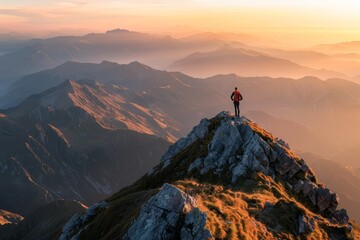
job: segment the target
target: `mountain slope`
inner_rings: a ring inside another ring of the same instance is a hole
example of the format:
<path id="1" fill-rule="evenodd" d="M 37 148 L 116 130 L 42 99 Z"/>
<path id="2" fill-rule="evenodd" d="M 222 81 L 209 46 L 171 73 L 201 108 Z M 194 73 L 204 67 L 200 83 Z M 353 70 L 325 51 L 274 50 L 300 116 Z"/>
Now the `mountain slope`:
<path id="1" fill-rule="evenodd" d="M 170 67 L 171 70 L 179 71 L 196 76 L 209 76 L 217 74 L 227 74 L 234 73 L 243 76 L 259 76 L 282 77 L 300 78 L 306 76 L 314 76 L 326 79 L 332 77 L 344 77 L 343 74 L 327 70 L 318 70 L 302 66 L 288 60 L 277 58 L 267 54 L 251 50 L 241 48 L 237 48 L 226 45 L 218 49 L 210 52 L 200 52 L 192 54 L 182 59 L 175 61 Z"/>
<path id="2" fill-rule="evenodd" d="M 97 64 L 69 62 L 56 68 L 25 77 L 14 85 L 11 92 L 5 97 L 0 99 L 0 105 L 13 105 L 30 94 L 37 93 L 69 79 L 80 80 L 85 78 L 94 79 L 101 84 L 128 89 L 132 94 L 123 97 L 129 101 L 167 116 L 164 122 L 178 129 L 178 134 L 171 132 L 176 138 L 186 134 L 199 119 L 214 115 L 225 107 L 232 110 L 232 105 L 229 96 L 235 85 L 239 87 L 244 97 L 241 106 L 241 112 L 252 111 L 262 111 L 278 118 L 299 123 L 307 128 L 315 135 L 333 147 L 329 149 L 329 154 L 337 153 L 341 148 L 347 148 L 360 144 L 360 135 L 359 128 L 354 128 L 360 120 L 360 85 L 341 79 L 330 79 L 325 81 L 312 77 L 307 77 L 299 79 L 259 77 L 241 77 L 234 75 L 219 75 L 204 79 L 195 78 L 176 72 L 159 71 L 137 62 L 125 65 L 108 62 Z M 310 151 L 322 154 L 324 151 L 314 151 Z M 319 146 L 317 150 L 325 149 Z M 294 127 L 291 131 L 298 131 Z M 114 92 L 119 95 L 119 90 Z M 339 121 L 345 123 L 339 125 Z"/>
<path id="3" fill-rule="evenodd" d="M 130 116 L 125 116 L 121 119 L 117 120 L 120 115 L 110 115 L 120 109 L 113 108 L 109 99 L 109 93 L 95 82 L 79 83 L 68 81 L 57 87 L 28 99 L 17 107 L 2 112 L 0 120 L 0 157 L 0 190 L 2 194 L 0 201 L 0 208 L 23 215 L 27 215 L 39 206 L 59 198 L 74 199 L 90 204 L 109 195 L 116 190 L 129 184 L 151 168 L 167 147 L 169 143 L 163 139 L 144 133 L 140 127 L 147 128 L 145 116 L 141 110 L 129 112 Z M 109 125 L 125 125 L 126 122 L 138 123 L 143 120 L 144 125 L 119 129 Z M 118 106 L 127 106 L 128 102 Z M 131 131 L 126 129 L 138 130 Z"/>
<path id="4" fill-rule="evenodd" d="M 96 80 L 102 83 L 111 83 L 122 86 L 134 91 L 138 91 L 139 93 L 170 88 L 183 88 L 188 89 L 189 87 L 187 82 L 183 82 L 181 78 L 175 77 L 169 72 L 157 70 L 138 62 L 133 62 L 129 64 L 119 64 L 112 62 L 104 61 L 98 64 L 71 62 L 67 62 L 55 68 L 29 75 L 21 79 L 11 86 L 7 95 L 1 98 L 2 107 L 14 106 L 31 95 L 40 93 L 48 89 L 56 86 L 69 79 L 75 80 L 88 79 Z"/>
<path id="5" fill-rule="evenodd" d="M 170 147 L 163 157 L 160 164 L 132 185 L 123 189 L 106 200 L 106 207 L 97 208 L 96 214 L 91 217 L 87 214 L 74 216 L 64 227 L 60 239 L 70 239 L 73 235 L 80 239 L 138 239 L 140 235 L 144 239 L 237 239 L 241 238 L 256 239 L 304 239 L 308 238 L 325 239 L 344 239 L 360 237 L 358 226 L 350 227 L 345 209 L 337 210 L 339 200 L 338 196 L 323 185 L 318 183 L 315 175 L 305 162 L 294 154 L 283 141 L 276 138 L 246 118 L 233 118 L 227 113 L 222 113 L 209 120 L 204 118 L 189 134 Z M 88 219 L 79 224 L 77 219 Z"/>
<path id="6" fill-rule="evenodd" d="M 0 225 L 11 224 L 16 224 L 23 220 L 23 217 L 17 214 L 12 213 L 4 210 L 0 210 Z"/>
<path id="7" fill-rule="evenodd" d="M 69 218 L 76 213 L 81 212 L 88 208 L 80 203 L 75 201 L 65 200 L 58 200 L 53 202 L 46 204 L 36 209 L 26 218 L 16 225 L 14 224 L 10 224 L 0 227 L 0 239 L 7 240 L 20 239 L 24 240 L 39 239 L 55 239 L 61 232 L 60 226 L 66 223 Z M 49 233 L 48 229 L 53 229 L 53 231 Z"/>
<path id="8" fill-rule="evenodd" d="M 338 163 L 333 160 L 329 160 L 315 154 L 309 153 L 301 153 L 300 155 L 305 159 L 313 169 L 317 176 L 320 181 L 325 183 L 332 189 L 337 192 L 342 200 L 340 205 L 348 209 L 350 213 L 349 215 L 353 218 L 358 222 L 360 221 L 360 211 L 359 207 L 360 201 L 360 177 L 355 174 L 351 172 L 351 169 L 345 167 L 338 162 Z M 346 159 L 346 156 L 344 156 L 340 159 Z"/>

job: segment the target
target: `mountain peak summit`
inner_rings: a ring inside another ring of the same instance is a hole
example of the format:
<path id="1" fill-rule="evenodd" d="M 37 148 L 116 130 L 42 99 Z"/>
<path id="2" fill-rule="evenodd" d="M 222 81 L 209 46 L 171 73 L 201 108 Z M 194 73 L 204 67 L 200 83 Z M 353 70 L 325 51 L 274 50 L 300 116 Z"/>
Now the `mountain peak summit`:
<path id="1" fill-rule="evenodd" d="M 311 203 L 316 210 L 333 221 L 344 223 L 348 221 L 347 215 L 339 218 L 338 213 L 344 210 L 336 210 L 339 202 L 339 198 L 337 194 L 332 192 L 323 185 L 318 183 L 315 175 L 304 160 L 294 154 L 290 149 L 288 144 L 282 140 L 275 137 L 262 128 L 245 117 L 234 117 L 228 112 L 221 112 L 216 117 L 209 120 L 204 118 L 197 127 L 193 129 L 186 138 L 183 138 L 170 147 L 168 151 L 163 155 L 161 164 L 154 169 L 150 174 L 156 175 L 170 166 L 174 165 L 180 155 L 184 155 L 184 151 L 196 147 L 198 151 L 188 162 L 186 171 L 183 173 L 186 178 L 194 178 L 203 181 L 215 181 L 224 185 L 231 185 L 235 187 L 244 179 L 255 173 L 261 173 L 272 178 L 273 180 L 278 179 L 282 181 L 285 187 L 295 194 L 305 197 L 305 202 Z"/>
<path id="2" fill-rule="evenodd" d="M 99 217 L 95 216 L 90 225 L 73 226 L 71 231 L 75 233 L 79 232 L 85 236 L 91 236 L 99 230 L 95 226 L 101 226 L 104 218 L 116 219 L 119 226 L 129 226 L 118 231 L 118 235 L 125 239 L 137 239 L 139 235 L 147 239 L 226 239 L 230 237 L 256 239 L 293 239 L 299 236 L 306 238 L 315 238 L 328 239 L 346 239 L 351 229 L 348 216 L 345 209 L 337 210 L 340 198 L 323 185 L 318 183 L 315 175 L 304 160 L 295 155 L 284 141 L 275 137 L 245 117 L 234 117 L 228 112 L 222 112 L 213 118 L 203 120 L 185 137 L 180 139 L 168 149 L 161 159 L 161 163 L 146 175 L 130 186 L 120 191 L 109 199 L 110 208 L 102 211 Z M 115 217 L 127 210 L 119 206 L 133 198 L 133 203 L 126 208 L 137 208 L 139 213 L 136 217 L 119 219 Z"/>

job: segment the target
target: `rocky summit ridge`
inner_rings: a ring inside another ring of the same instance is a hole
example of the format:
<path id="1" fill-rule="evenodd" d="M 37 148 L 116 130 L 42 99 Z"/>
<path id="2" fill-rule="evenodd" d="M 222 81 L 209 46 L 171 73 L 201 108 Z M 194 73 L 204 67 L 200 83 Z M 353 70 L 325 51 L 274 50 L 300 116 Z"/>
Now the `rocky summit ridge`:
<path id="1" fill-rule="evenodd" d="M 360 236 L 357 226 L 350 221 L 345 209 L 338 209 L 339 196 L 322 184 L 318 183 L 314 173 L 304 160 L 295 155 L 284 141 L 275 137 L 245 117 L 235 118 L 227 112 L 222 112 L 211 119 L 204 119 L 185 137 L 173 144 L 163 156 L 160 163 L 147 174 L 132 185 L 121 190 L 105 201 L 107 207 L 95 210 L 99 204 L 92 208 L 96 213 L 89 217 L 87 213 L 73 217 L 64 229 L 61 239 L 111 239 L 115 238 L 130 239 L 355 239 Z"/>

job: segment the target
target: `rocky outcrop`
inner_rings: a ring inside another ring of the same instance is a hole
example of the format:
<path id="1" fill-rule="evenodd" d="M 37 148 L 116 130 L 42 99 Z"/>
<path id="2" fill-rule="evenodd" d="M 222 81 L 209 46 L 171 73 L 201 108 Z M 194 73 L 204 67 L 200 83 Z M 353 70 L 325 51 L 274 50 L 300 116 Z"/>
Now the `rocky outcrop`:
<path id="1" fill-rule="evenodd" d="M 170 165 L 171 161 L 177 153 L 183 150 L 188 146 L 192 144 L 198 139 L 205 139 L 210 133 L 214 135 L 207 147 L 208 154 L 204 157 L 195 159 L 189 166 L 187 170 L 190 176 L 196 172 L 201 175 L 205 175 L 210 173 L 216 175 L 220 179 L 226 179 L 230 177 L 232 186 L 236 184 L 241 177 L 245 177 L 254 172 L 261 172 L 275 179 L 276 175 L 284 181 L 284 185 L 300 197 L 304 197 L 308 202 L 312 204 L 315 210 L 336 222 L 342 223 L 346 222 L 347 217 L 346 210 L 336 210 L 339 203 L 339 196 L 323 185 L 318 184 L 315 176 L 307 164 L 293 153 L 291 151 L 287 143 L 280 139 L 276 138 L 255 124 L 245 117 L 235 118 L 227 112 L 222 112 L 214 118 L 222 121 L 213 133 L 206 131 L 210 121 L 206 119 L 202 120 L 198 126 L 185 138 L 181 139 L 171 147 L 162 159 L 162 170 Z M 154 171 L 148 174 L 156 174 Z"/>
<path id="2" fill-rule="evenodd" d="M 308 232 L 312 232 L 315 228 L 315 220 L 312 218 L 310 218 L 310 219 L 303 215 L 299 215 L 297 221 L 298 230 L 297 232 L 298 234 L 302 234 Z"/>
<path id="3" fill-rule="evenodd" d="M 186 136 L 170 147 L 157 166 L 136 182 L 108 199 L 110 207 L 91 217 L 91 221 L 83 222 L 82 216 L 75 216 L 64 228 L 64 239 L 107 238 L 119 237 L 126 240 L 141 239 L 267 239 L 292 239 L 299 238 L 346 239 L 349 232 L 349 219 L 344 209 L 338 210 L 339 197 L 323 185 L 317 183 L 316 177 L 305 161 L 294 154 L 283 140 L 276 138 L 246 118 L 235 118 L 228 113 L 224 112 L 211 119 L 205 119 Z"/>
<path id="4" fill-rule="evenodd" d="M 197 208 L 195 199 L 183 192 L 179 189 L 169 184 L 164 184 L 160 192 L 151 198 L 143 207 L 138 217 L 135 222 L 133 222 L 127 233 L 123 238 L 126 240 L 149 239 L 176 239 L 180 237 L 183 239 L 206 239 L 211 237 L 210 231 L 205 228 L 206 220 L 206 214 L 202 212 Z"/>
<path id="5" fill-rule="evenodd" d="M 188 137 L 181 138 L 175 143 L 169 147 L 169 148 L 165 154 L 161 157 L 161 161 L 163 165 L 162 169 L 169 165 L 171 161 L 172 158 L 187 147 L 195 142 L 196 140 L 204 138 L 208 132 L 208 127 L 210 123 L 211 122 L 207 119 L 202 119 L 199 125 L 195 126 L 192 130 L 187 136 Z M 149 173 L 149 174 L 153 174 L 155 170 L 153 168 Z"/>
<path id="6" fill-rule="evenodd" d="M 80 229 L 84 226 L 101 210 L 105 209 L 109 207 L 108 203 L 104 201 L 101 201 L 89 207 L 84 214 L 75 214 L 64 226 L 61 234 L 59 240 L 70 240 L 68 239 L 77 240 L 78 238 L 78 234 L 74 235 L 73 237 L 73 233 Z"/>

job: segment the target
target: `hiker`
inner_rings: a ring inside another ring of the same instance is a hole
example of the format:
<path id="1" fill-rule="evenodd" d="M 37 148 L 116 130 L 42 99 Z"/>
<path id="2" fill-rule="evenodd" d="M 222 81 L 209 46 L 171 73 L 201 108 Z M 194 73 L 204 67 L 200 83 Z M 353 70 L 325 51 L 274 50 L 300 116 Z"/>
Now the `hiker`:
<path id="1" fill-rule="evenodd" d="M 236 86 L 235 89 L 231 96 L 231 100 L 233 101 L 235 109 L 235 116 L 239 117 L 240 115 L 239 103 L 243 98 L 240 92 Z"/>

